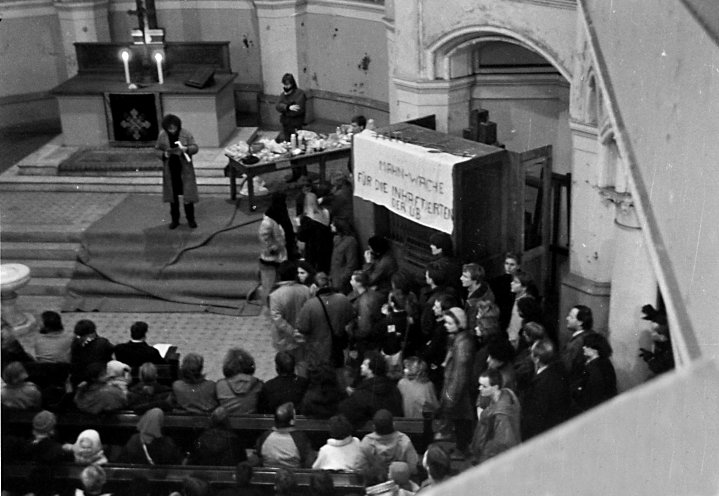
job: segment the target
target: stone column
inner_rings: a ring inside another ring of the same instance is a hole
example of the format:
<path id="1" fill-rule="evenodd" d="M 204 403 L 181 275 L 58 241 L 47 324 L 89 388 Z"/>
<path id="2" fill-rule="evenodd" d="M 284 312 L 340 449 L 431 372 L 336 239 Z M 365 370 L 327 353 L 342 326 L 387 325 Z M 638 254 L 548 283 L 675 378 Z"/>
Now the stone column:
<path id="1" fill-rule="evenodd" d="M 611 279 L 614 256 L 614 220 L 615 214 L 613 205 L 599 194 L 597 169 L 598 165 L 598 136 L 596 127 L 577 122 L 570 122 L 573 146 L 572 153 L 572 178 L 570 234 L 570 271 L 562 282 L 558 328 L 561 336 L 566 327 L 564 319 L 573 305 L 583 304 L 593 309 L 595 329 L 604 332 L 608 330 L 609 310 L 609 299 L 611 288 Z"/>
<path id="2" fill-rule="evenodd" d="M 78 67 L 74 43 L 79 42 L 111 42 L 108 15 L 108 0 L 57 0 L 53 3 L 57 11 L 62 35 L 66 69 L 69 77 L 76 75 Z M 118 64 L 122 63 L 118 59 Z"/>
<path id="3" fill-rule="evenodd" d="M 645 303 L 655 304 L 657 292 L 657 281 L 650 263 L 646 244 L 630 193 L 618 193 L 610 187 L 601 192 L 605 198 L 615 205 L 615 224 L 614 228 L 615 254 L 612 276 L 612 292 L 610 300 L 609 325 L 609 338 L 614 351 L 612 360 L 616 370 L 619 391 L 624 391 L 644 382 L 648 376 L 648 368 L 642 359 L 637 356 L 639 346 L 650 348 L 651 344 L 648 322 L 642 319 L 641 308 Z"/>
<path id="4" fill-rule="evenodd" d="M 390 118 L 391 122 L 401 121 L 434 114 L 437 120 L 437 130 L 461 137 L 463 128 L 467 127 L 469 120 L 469 111 L 471 92 L 474 81 L 473 75 L 451 80 L 417 81 L 392 78 L 392 85 L 395 90 L 394 104 L 390 108 Z"/>
<path id="5" fill-rule="evenodd" d="M 299 87 L 303 87 L 298 39 L 299 33 L 298 25 L 307 0 L 257 0 L 255 3 L 258 21 L 261 54 L 263 95 L 261 99 L 261 121 L 278 125 L 279 117 L 274 110 L 275 97 L 282 92 L 281 80 L 284 73 L 293 73 Z"/>

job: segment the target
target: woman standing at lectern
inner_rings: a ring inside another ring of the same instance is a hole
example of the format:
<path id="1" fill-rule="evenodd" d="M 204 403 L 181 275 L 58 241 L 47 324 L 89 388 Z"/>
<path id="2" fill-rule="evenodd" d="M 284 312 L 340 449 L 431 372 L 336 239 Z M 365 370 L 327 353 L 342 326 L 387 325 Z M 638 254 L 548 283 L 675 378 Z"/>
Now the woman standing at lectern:
<path id="1" fill-rule="evenodd" d="M 199 201 L 195 173 L 191 157 L 199 151 L 192 134 L 187 130 L 182 128 L 181 118 L 169 113 L 162 119 L 162 127 L 157 140 L 156 149 L 162 151 L 163 171 L 163 201 L 170 203 L 171 222 L 168 229 L 176 229 L 179 225 L 180 214 L 179 205 L 179 195 L 183 196 L 185 214 L 190 228 L 197 228 L 195 217 L 194 204 Z"/>

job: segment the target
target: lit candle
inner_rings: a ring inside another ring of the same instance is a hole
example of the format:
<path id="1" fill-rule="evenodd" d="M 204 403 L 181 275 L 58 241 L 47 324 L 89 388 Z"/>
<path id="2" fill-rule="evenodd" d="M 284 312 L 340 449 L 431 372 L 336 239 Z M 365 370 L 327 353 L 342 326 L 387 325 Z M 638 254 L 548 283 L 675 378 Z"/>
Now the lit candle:
<path id="1" fill-rule="evenodd" d="M 124 49 L 121 53 L 121 57 L 123 61 L 125 76 L 126 83 L 129 84 L 131 83 L 130 77 L 129 66 L 129 61 L 130 55 L 129 51 L 125 50 Z"/>
<path id="2" fill-rule="evenodd" d="M 159 52 L 154 55 L 156 62 L 157 67 L 158 79 L 159 84 L 164 84 L 164 80 L 163 76 L 162 65 L 163 55 Z"/>

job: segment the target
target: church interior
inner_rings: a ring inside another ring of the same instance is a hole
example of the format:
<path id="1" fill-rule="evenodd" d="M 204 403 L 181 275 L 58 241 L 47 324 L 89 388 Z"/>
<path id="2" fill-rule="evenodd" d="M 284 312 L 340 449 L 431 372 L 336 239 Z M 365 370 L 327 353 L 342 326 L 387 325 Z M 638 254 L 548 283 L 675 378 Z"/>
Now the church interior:
<path id="1" fill-rule="evenodd" d="M 161 179 L 148 149 L 127 143 L 126 133 L 152 133 L 153 146 L 163 114 L 176 113 L 193 130 L 201 151 L 195 159 L 200 196 L 198 223 L 223 225 L 209 205 L 228 205 L 225 148 L 238 141 L 274 136 L 281 128 L 276 106 L 284 73 L 292 73 L 307 96 L 306 128 L 327 134 L 360 113 L 382 130 L 433 115 L 436 135 L 479 141 L 520 176 L 490 183 L 491 177 L 469 175 L 455 190 L 454 213 L 488 228 L 486 236 L 503 241 L 475 254 L 469 233 L 459 255 L 484 264 L 489 275 L 499 275 L 505 251 L 524 251 L 525 266 L 541 281 L 556 329 L 565 328 L 565 316 L 578 304 L 592 308 L 595 328 L 610 340 L 619 396 L 422 494 L 471 494 L 500 491 L 504 494 L 719 494 L 719 392 L 719 340 L 711 311 L 719 293 L 719 204 L 719 167 L 719 76 L 719 6 L 692 0 L 657 0 L 653 2 L 608 2 L 601 0 L 220 0 L 175 1 L 167 0 L 14 0 L 0 3 L 0 66 L 0 141 L 7 152 L 0 172 L 0 256 L 3 263 L 29 264 L 35 282 L 17 291 L 17 301 L 3 298 L 3 313 L 35 314 L 63 308 L 78 237 L 130 195 L 161 194 Z M 96 298 L 93 314 L 65 313 L 67 329 L 77 320 L 91 317 L 113 343 L 125 339 L 132 320 L 149 321 L 152 340 L 206 353 L 207 376 L 221 378 L 223 351 L 239 341 L 256 357 L 258 378 L 274 376 L 267 317 L 248 308 L 233 315 L 182 310 L 120 312 Z M 412 259 L 412 221 L 397 220 L 364 196 L 353 196 L 354 220 L 361 244 L 382 229 L 408 260 Z M 647 303 L 666 311 L 676 369 L 655 378 L 638 353 L 651 345 L 651 331 L 641 312 Z M 248 259 L 238 273 L 208 276 L 214 284 L 249 294 L 256 283 L 256 224 L 222 256 Z M 105 159 L 131 156 L 154 165 L 102 172 L 63 171 L 59 163 L 77 163 L 80 151 L 103 149 Z M 127 101 L 148 109 L 155 121 L 129 130 L 118 117 Z M 519 220 L 484 210 L 474 192 L 520 213 Z M 129 214 L 167 221 L 165 211 L 152 218 L 141 202 Z M 249 210 L 226 221 L 237 224 L 262 217 Z M 268 189 L 283 187 L 284 177 L 266 176 Z M 345 159 L 328 162 L 328 172 L 346 168 Z M 355 188 L 363 162 L 355 154 Z M 18 335 L 22 343 L 31 342 L 30 334 Z M 47 262 L 64 256 L 64 266 Z"/>

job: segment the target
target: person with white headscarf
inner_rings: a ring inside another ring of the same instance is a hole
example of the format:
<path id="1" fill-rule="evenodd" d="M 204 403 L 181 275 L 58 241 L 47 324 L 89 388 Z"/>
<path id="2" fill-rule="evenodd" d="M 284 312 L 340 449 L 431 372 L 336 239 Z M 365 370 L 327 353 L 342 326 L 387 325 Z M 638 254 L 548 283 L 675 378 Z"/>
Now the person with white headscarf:
<path id="1" fill-rule="evenodd" d="M 75 463 L 86 465 L 95 464 L 99 465 L 106 464 L 108 461 L 104 453 L 99 433 L 95 430 L 89 429 L 80 433 L 75 443 L 62 445 L 64 449 L 73 453 Z"/>

